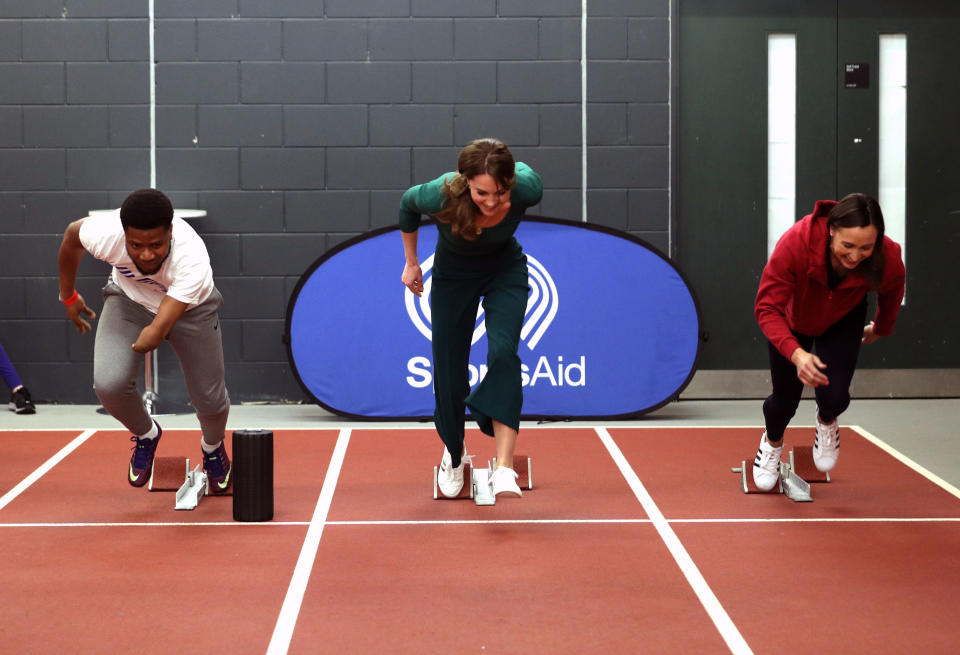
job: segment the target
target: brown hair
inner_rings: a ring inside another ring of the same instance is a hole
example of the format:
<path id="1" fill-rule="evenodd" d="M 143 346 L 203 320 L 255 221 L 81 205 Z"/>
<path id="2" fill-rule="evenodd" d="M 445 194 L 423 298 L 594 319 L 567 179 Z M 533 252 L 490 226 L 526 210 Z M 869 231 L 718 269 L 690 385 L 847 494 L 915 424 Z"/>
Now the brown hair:
<path id="1" fill-rule="evenodd" d="M 877 201 L 870 196 L 860 193 L 852 193 L 841 199 L 830 211 L 827 218 L 828 238 L 828 252 L 830 245 L 829 231 L 836 228 L 863 227 L 873 225 L 877 231 L 877 237 L 872 255 L 862 261 L 857 268 L 874 290 L 879 287 L 883 277 L 885 266 L 885 258 L 883 252 L 883 243 L 885 227 L 882 211 Z"/>
<path id="2" fill-rule="evenodd" d="M 507 146 L 499 140 L 491 138 L 483 138 L 472 141 L 462 149 L 458 157 L 458 173 L 448 181 L 444 181 L 443 190 L 446 197 L 443 208 L 435 216 L 439 222 L 450 223 L 452 235 L 468 240 L 474 240 L 478 232 L 476 221 L 479 210 L 472 200 L 469 190 L 468 180 L 476 175 L 489 174 L 502 188 L 511 188 L 516 184 L 515 161 Z"/>

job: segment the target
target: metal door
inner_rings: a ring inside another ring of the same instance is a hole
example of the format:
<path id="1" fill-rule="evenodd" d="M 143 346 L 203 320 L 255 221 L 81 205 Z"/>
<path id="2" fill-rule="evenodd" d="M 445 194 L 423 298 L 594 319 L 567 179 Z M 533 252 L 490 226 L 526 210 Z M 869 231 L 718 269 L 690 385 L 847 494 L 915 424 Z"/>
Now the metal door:
<path id="1" fill-rule="evenodd" d="M 796 220 L 812 210 L 815 200 L 837 198 L 855 190 L 878 196 L 878 42 L 881 34 L 905 34 L 907 43 L 906 230 L 908 297 L 897 324 L 895 338 L 881 341 L 861 353 L 861 368 L 955 368 L 960 357 L 956 333 L 958 326 L 957 277 L 948 264 L 960 244 L 960 137 L 957 105 L 960 100 L 960 3 L 944 1 L 864 0 L 805 0 L 797 2 L 681 0 L 679 7 L 678 158 L 676 192 L 677 258 L 699 299 L 706 341 L 698 369 L 755 369 L 767 367 L 764 338 L 753 318 L 753 301 L 767 252 L 767 38 L 774 33 L 796 34 Z M 867 82 L 848 87 L 847 64 L 865 65 Z"/>

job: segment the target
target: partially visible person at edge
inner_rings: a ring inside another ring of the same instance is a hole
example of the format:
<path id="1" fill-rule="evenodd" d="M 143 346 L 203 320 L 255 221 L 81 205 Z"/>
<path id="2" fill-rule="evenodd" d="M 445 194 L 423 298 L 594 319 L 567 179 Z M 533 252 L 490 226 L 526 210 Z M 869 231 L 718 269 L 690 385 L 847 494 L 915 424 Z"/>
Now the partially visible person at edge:
<path id="1" fill-rule="evenodd" d="M 59 252 L 60 295 L 66 314 L 82 335 L 92 328 L 87 320 L 97 316 L 74 287 L 78 269 L 85 251 L 114 267 L 103 291 L 103 306 L 94 343 L 94 388 L 103 407 L 132 433 L 133 450 L 127 473 L 128 484 L 139 488 L 150 479 L 154 457 L 163 432 L 160 426 L 147 412 L 135 384 L 145 355 L 167 340 L 177 355 L 191 402 L 195 408 L 202 432 L 202 458 L 211 494 L 227 493 L 231 485 L 231 465 L 224 442 L 229 403 L 224 377 L 224 365 L 219 316 L 222 298 L 214 284 L 208 253 L 200 236 L 182 219 L 174 216 L 172 203 L 161 191 L 142 188 L 126 197 L 119 211 L 78 219 L 67 226 Z"/>
<path id="2" fill-rule="evenodd" d="M 36 410 L 29 391 L 22 382 L 14 366 L 3 347 L 0 343 L 0 376 L 11 389 L 11 396 L 8 405 L 9 410 L 19 414 L 35 414 Z"/>
<path id="3" fill-rule="evenodd" d="M 900 246 L 884 234 L 884 219 L 878 202 L 865 194 L 853 193 L 838 201 L 818 200 L 812 213 L 790 227 L 778 242 L 762 274 L 754 309 L 759 326 L 767 338 L 773 391 L 763 404 L 765 428 L 753 466 L 753 478 L 758 489 L 769 490 L 777 484 L 785 429 L 797 410 L 804 385 L 814 387 L 817 405 L 813 457 L 817 470 L 831 471 L 839 457 L 839 417 L 850 404 L 849 391 L 861 344 L 869 344 L 892 333 L 904 294 L 905 272 Z M 873 290 L 877 295 L 877 309 L 872 321 L 866 324 L 867 294 Z"/>
<path id="4" fill-rule="evenodd" d="M 423 276 L 417 253 L 417 234 L 423 213 L 437 218 L 439 235 L 434 257 L 430 292 L 436 428 L 444 447 L 438 474 L 438 487 L 447 498 L 457 496 L 464 483 L 464 427 L 466 406 L 484 434 L 495 437 L 496 465 L 490 481 L 493 494 L 521 496 L 513 461 L 522 403 L 521 364 L 518 354 L 519 339 L 529 291 L 526 256 L 513 235 L 526 209 L 540 202 L 543 187 L 539 175 L 523 162 L 516 162 L 506 145 L 495 139 L 477 139 L 459 153 L 456 172 L 447 173 L 430 182 L 410 188 L 402 197 L 399 215 L 406 261 L 400 281 L 419 298 L 423 291 Z M 482 297 L 488 346 L 486 375 L 472 392 L 469 386 L 468 358 L 479 304 Z"/>

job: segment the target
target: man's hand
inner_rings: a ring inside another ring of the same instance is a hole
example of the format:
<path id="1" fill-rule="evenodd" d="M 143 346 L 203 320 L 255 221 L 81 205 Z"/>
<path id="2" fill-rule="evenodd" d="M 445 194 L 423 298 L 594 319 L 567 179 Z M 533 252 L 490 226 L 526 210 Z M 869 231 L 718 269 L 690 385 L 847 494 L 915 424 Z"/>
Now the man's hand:
<path id="1" fill-rule="evenodd" d="M 146 353 L 152 351 L 160 345 L 164 338 L 163 331 L 151 323 L 151 324 L 143 328 L 136 342 L 132 344 L 132 348 L 135 352 L 142 353 Z"/>
<path id="2" fill-rule="evenodd" d="M 71 304 L 65 306 L 65 311 L 68 317 L 75 325 L 78 331 L 83 334 L 92 329 L 90 323 L 81 317 L 85 316 L 90 319 L 95 319 L 97 315 L 95 311 L 86 306 L 83 297 L 78 294 L 77 300 Z"/>
<path id="3" fill-rule="evenodd" d="M 154 320 L 142 330 L 137 340 L 132 346 L 133 350 L 140 353 L 147 353 L 157 348 L 170 332 L 176 322 L 187 309 L 188 305 L 169 296 L 165 296 L 161 302 Z"/>

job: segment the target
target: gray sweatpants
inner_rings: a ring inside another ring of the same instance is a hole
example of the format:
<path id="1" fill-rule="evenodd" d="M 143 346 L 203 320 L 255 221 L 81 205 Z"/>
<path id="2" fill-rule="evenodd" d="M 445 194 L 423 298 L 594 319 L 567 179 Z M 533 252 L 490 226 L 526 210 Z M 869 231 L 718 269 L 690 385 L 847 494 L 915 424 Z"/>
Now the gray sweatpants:
<path id="1" fill-rule="evenodd" d="M 94 386 L 97 396 L 107 412 L 119 421 L 133 434 L 142 435 L 151 429 L 152 421 L 144 406 L 137 388 L 137 378 L 145 356 L 131 349 L 142 329 L 153 321 L 154 314 L 125 295 L 111 280 L 103 289 L 104 302 L 97 324 L 94 357 Z M 215 288 L 209 298 L 201 304 L 185 312 L 174 325 L 167 338 L 179 360 L 189 396 L 197 414 L 205 443 L 216 444 L 223 440 L 229 409 L 229 400 L 225 385 L 225 372 L 218 312 L 223 302 L 221 294 Z"/>

